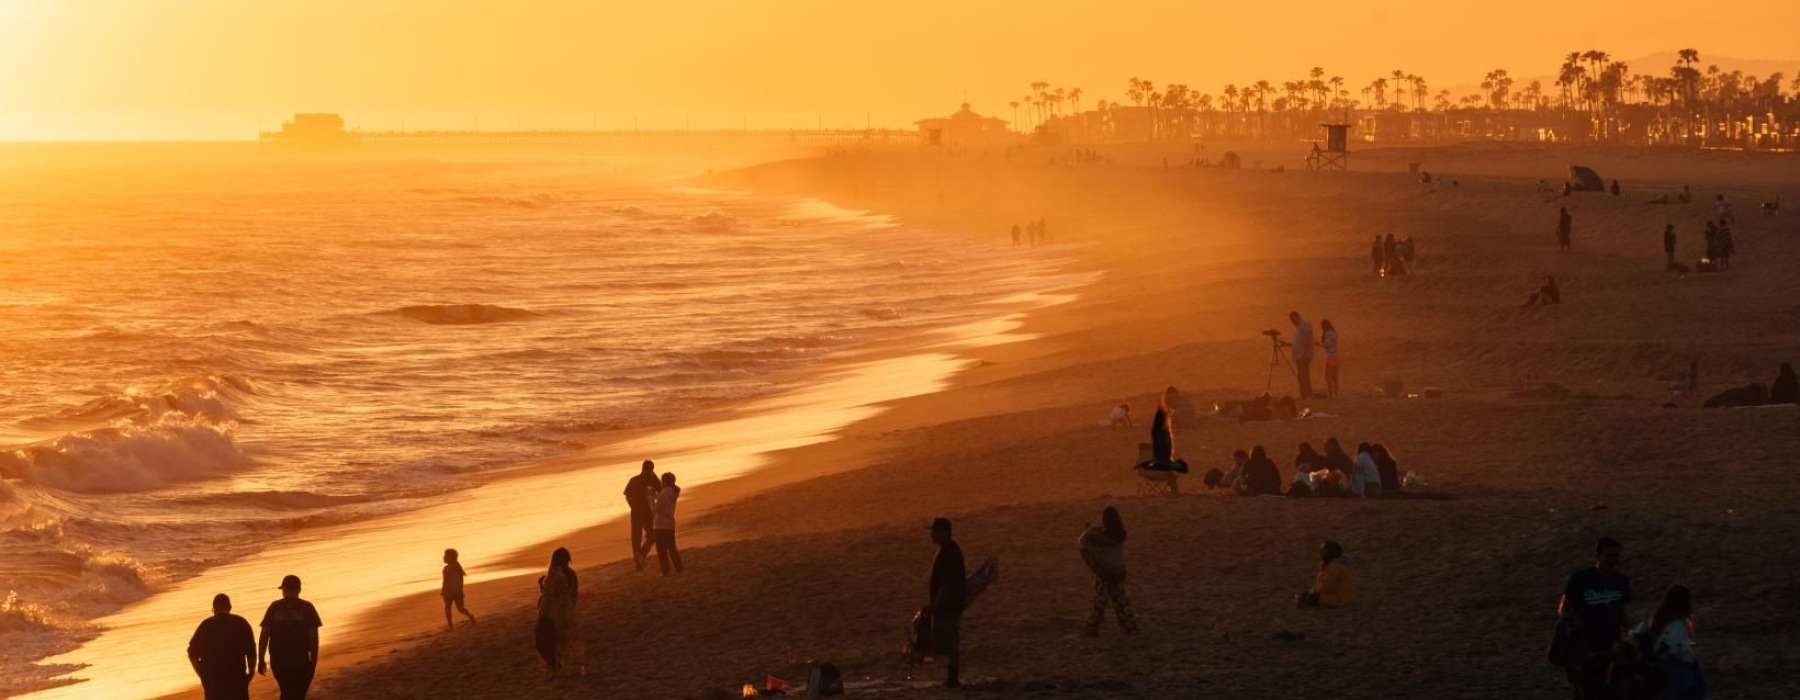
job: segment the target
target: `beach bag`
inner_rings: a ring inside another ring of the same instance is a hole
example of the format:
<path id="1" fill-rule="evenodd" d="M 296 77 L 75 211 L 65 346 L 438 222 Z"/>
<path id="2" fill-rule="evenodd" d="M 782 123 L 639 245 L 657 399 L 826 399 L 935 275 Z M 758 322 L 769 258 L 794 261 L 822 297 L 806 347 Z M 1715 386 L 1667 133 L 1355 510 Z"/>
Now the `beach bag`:
<path id="1" fill-rule="evenodd" d="M 930 641 L 931 637 L 931 617 L 921 610 L 913 616 L 908 632 L 908 637 L 904 652 L 910 661 L 923 656 L 931 655 Z"/>

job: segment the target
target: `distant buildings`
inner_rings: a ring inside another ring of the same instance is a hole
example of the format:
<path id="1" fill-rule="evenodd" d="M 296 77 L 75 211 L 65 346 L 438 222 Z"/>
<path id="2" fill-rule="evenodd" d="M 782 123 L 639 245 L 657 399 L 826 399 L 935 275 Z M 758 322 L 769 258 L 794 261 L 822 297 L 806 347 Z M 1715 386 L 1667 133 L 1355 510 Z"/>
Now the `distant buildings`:
<path id="1" fill-rule="evenodd" d="M 355 145 L 358 141 L 357 136 L 347 131 L 342 116 L 330 113 L 302 113 L 283 123 L 281 131 L 261 133 L 262 144 L 284 148 L 291 148 L 301 150 L 333 150 Z"/>
<path id="2" fill-rule="evenodd" d="M 959 111 L 947 117 L 923 119 L 915 122 L 925 145 L 961 148 L 973 146 L 1005 145 L 1011 143 L 1016 137 L 1007 127 L 1008 122 L 999 118 L 982 116 L 973 111 L 968 103 L 963 103 Z"/>

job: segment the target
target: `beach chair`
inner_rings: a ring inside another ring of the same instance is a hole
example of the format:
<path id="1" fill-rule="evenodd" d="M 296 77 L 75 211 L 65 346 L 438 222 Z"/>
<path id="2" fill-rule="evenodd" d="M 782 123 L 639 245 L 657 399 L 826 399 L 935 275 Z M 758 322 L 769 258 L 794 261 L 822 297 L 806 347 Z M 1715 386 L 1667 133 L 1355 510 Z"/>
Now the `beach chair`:
<path id="1" fill-rule="evenodd" d="M 1178 472 L 1150 470 L 1136 468 L 1135 464 L 1141 464 L 1151 459 L 1153 455 L 1153 447 L 1151 443 L 1139 443 L 1138 448 L 1138 459 L 1134 464 L 1134 472 L 1136 476 L 1137 495 L 1141 497 L 1150 496 L 1172 496 L 1176 494 L 1176 480 L 1181 476 Z"/>

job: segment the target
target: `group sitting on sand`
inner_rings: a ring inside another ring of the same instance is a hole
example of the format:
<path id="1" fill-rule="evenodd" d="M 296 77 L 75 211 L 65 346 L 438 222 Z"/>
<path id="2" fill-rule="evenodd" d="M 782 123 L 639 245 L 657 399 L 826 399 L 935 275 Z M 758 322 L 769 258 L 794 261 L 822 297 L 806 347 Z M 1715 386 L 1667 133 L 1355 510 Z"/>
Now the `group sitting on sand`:
<path id="1" fill-rule="evenodd" d="M 1301 497 L 1326 496 L 1376 499 L 1413 497 L 1424 495 L 1404 490 L 1406 485 L 1393 454 L 1383 444 L 1359 443 L 1355 457 L 1349 456 L 1336 437 L 1326 439 L 1322 455 L 1309 443 L 1300 443 L 1295 461 L 1295 473 L 1286 490 L 1282 490 L 1279 469 L 1262 445 L 1255 445 L 1249 453 L 1240 449 L 1233 453 L 1234 467 L 1224 471 L 1215 469 L 1208 472 L 1204 483 L 1210 488 L 1226 489 L 1243 496 L 1274 496 Z"/>
<path id="2" fill-rule="evenodd" d="M 1703 407 L 1709 408 L 1724 407 L 1749 407 L 1771 405 L 1783 405 L 1800 403 L 1800 380 L 1791 364 L 1784 362 L 1780 366 L 1777 378 L 1770 385 L 1757 382 L 1725 390 L 1711 397 L 1704 402 Z"/>

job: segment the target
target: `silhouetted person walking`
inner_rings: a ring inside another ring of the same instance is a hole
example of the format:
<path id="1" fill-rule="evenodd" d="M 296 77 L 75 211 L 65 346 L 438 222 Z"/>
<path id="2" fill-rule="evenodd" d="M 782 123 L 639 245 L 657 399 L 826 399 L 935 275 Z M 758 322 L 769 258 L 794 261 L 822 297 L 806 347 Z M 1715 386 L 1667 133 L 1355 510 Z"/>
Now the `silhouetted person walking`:
<path id="1" fill-rule="evenodd" d="M 663 576 L 671 575 L 671 564 L 675 574 L 684 571 L 676 540 L 676 509 L 681 490 L 676 484 L 676 476 L 672 473 L 663 473 L 661 490 L 647 490 L 653 512 L 653 539 Z"/>
<path id="2" fill-rule="evenodd" d="M 280 700 L 305 700 L 316 670 L 319 654 L 319 632 L 322 622 L 313 604 L 300 598 L 301 582 L 296 575 L 286 575 L 280 585 L 282 598 L 270 604 L 260 624 L 262 632 L 258 645 L 258 673 L 266 674 L 271 667 L 280 691 Z"/>
<path id="3" fill-rule="evenodd" d="M 631 478 L 625 487 L 623 494 L 629 506 L 632 554 L 638 571 L 643 571 L 649 549 L 653 546 L 653 514 L 650 506 L 651 494 L 658 486 L 659 480 L 654 471 L 655 466 L 653 460 L 644 460 L 639 474 Z"/>
<path id="4" fill-rule="evenodd" d="M 445 549 L 443 557 L 445 565 L 442 570 L 441 596 L 444 602 L 444 616 L 447 627 L 453 628 L 452 607 L 461 612 L 472 624 L 476 619 L 466 608 L 464 587 L 465 571 L 460 564 L 457 549 Z"/>
<path id="5" fill-rule="evenodd" d="M 1310 362 L 1313 356 L 1314 334 L 1313 324 L 1307 321 L 1296 311 L 1291 311 L 1289 318 L 1293 325 L 1293 338 L 1291 346 L 1291 356 L 1298 380 L 1300 399 L 1306 399 L 1312 396 L 1310 380 Z"/>
<path id="6" fill-rule="evenodd" d="M 929 602 L 922 611 L 932 620 L 932 651 L 947 660 L 945 687 L 960 687 L 960 619 L 966 599 L 966 572 L 964 554 L 953 538 L 950 520 L 940 517 L 934 520 L 930 528 L 932 541 L 939 546 L 929 579 Z"/>
<path id="7" fill-rule="evenodd" d="M 1572 251 L 1572 217 L 1567 208 L 1563 206 L 1560 210 L 1556 232 L 1559 250 L 1566 252 Z"/>
<path id="8" fill-rule="evenodd" d="M 1384 250 L 1381 235 L 1376 235 L 1373 240 L 1370 252 L 1372 265 L 1372 272 L 1377 277 L 1381 276 L 1384 268 Z"/>
<path id="9" fill-rule="evenodd" d="M 551 631 L 554 663 L 549 664 L 548 676 L 553 679 L 564 672 L 573 670 L 577 675 L 585 675 L 585 648 L 578 629 L 576 607 L 579 591 L 579 581 L 571 566 L 572 556 L 566 548 L 559 547 L 553 553 L 549 567 L 541 585 L 540 626 L 546 621 Z"/>
<path id="10" fill-rule="evenodd" d="M 200 679 L 205 700 L 248 700 L 248 687 L 255 674 L 257 649 L 253 631 L 245 619 L 231 613 L 232 605 L 228 596 L 222 593 L 215 596 L 212 603 L 213 615 L 200 623 L 190 640 L 187 651 L 189 660 Z"/>
<path id="11" fill-rule="evenodd" d="M 1597 679 L 1583 673 L 1587 660 L 1595 655 L 1608 652 L 1619 641 L 1626 626 L 1626 607 L 1631 599 L 1629 579 L 1618 570 L 1621 548 L 1620 543 L 1610 537 L 1602 537 L 1595 546 L 1595 565 L 1576 571 L 1571 575 L 1559 600 L 1558 612 L 1571 628 L 1573 653 L 1566 661 L 1568 677 L 1574 686 L 1578 698 L 1595 697 L 1596 686 L 1604 685 L 1604 678 Z"/>
<path id="12" fill-rule="evenodd" d="M 1341 359 L 1339 353 L 1339 338 L 1336 330 L 1330 319 L 1323 319 L 1320 324 L 1321 332 L 1320 346 L 1325 350 L 1325 377 L 1327 385 L 1326 395 L 1331 398 L 1337 398 L 1340 393 L 1339 375 L 1341 364 Z"/>
<path id="13" fill-rule="evenodd" d="M 1091 616 L 1083 632 L 1089 636 L 1098 636 L 1108 604 L 1114 609 L 1118 622 L 1127 634 L 1135 634 L 1138 630 L 1134 613 L 1124 587 L 1126 573 L 1122 546 L 1128 535 L 1117 508 L 1109 506 L 1102 511 L 1102 525 L 1098 527 L 1089 526 L 1084 530 L 1080 543 L 1083 560 L 1095 576 L 1094 596 Z"/>
<path id="14" fill-rule="evenodd" d="M 1673 224 L 1667 224 L 1663 233 L 1663 248 L 1669 265 L 1673 265 L 1676 261 L 1675 254 L 1677 235 Z"/>

